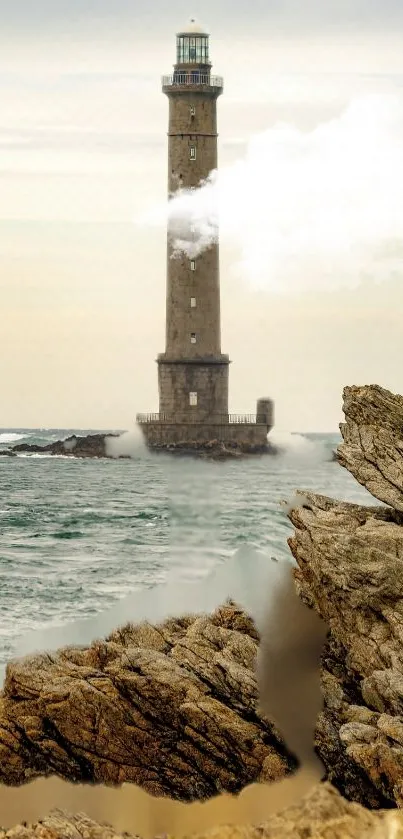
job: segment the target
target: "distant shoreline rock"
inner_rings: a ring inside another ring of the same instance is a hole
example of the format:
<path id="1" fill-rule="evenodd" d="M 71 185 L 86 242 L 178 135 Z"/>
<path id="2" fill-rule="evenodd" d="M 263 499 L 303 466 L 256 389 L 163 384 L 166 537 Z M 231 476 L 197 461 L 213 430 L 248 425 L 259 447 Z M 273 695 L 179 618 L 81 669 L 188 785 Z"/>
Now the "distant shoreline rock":
<path id="1" fill-rule="evenodd" d="M 84 436 L 73 435 L 65 439 L 43 445 L 24 443 L 15 444 L 9 449 L 0 452 L 4 456 L 13 456 L 22 453 L 59 455 L 82 458 L 130 459 L 130 454 L 118 454 L 114 455 L 108 452 L 107 441 L 113 438 L 119 438 L 122 434 L 113 432 L 105 434 L 92 434 Z M 278 454 L 279 450 L 268 442 L 265 446 L 252 445 L 247 443 L 225 443 L 216 439 L 203 443 L 195 441 L 165 445 L 158 445 L 151 447 L 149 451 L 171 454 L 177 456 L 191 456 L 204 459 L 223 460 L 257 455 Z"/>
<path id="2" fill-rule="evenodd" d="M 243 443 L 226 443 L 216 439 L 203 443 L 196 441 L 174 443 L 169 445 L 157 445 L 152 447 L 151 451 L 162 452 L 182 456 L 191 456 L 206 459 L 210 459 L 219 460 L 239 458 L 247 456 L 266 455 L 273 455 L 278 453 L 278 449 L 268 442 L 265 446 Z"/>
<path id="3" fill-rule="evenodd" d="M 82 436 L 72 435 L 63 440 L 56 441 L 42 445 L 22 442 L 17 443 L 6 449 L 0 449 L 0 456 L 7 457 L 14 457 L 19 454 L 44 454 L 77 458 L 110 459 L 131 459 L 132 454 L 123 451 L 114 453 L 112 447 L 108 447 L 108 441 L 117 440 L 123 436 L 123 432 L 109 432 L 104 434 L 99 433 Z M 273 456 L 283 454 L 287 451 L 284 447 L 272 444 L 270 438 L 265 445 L 258 445 L 245 442 L 225 442 L 214 439 L 206 442 L 192 441 L 185 441 L 168 444 L 155 444 L 148 448 L 148 452 L 171 455 L 177 457 L 191 457 L 199 459 L 220 461 L 251 457 Z M 329 453 L 328 462 L 338 462 L 339 458 L 337 452 L 333 450 Z"/>
<path id="4" fill-rule="evenodd" d="M 43 445 L 36 444 L 20 443 L 16 444 L 11 447 L 11 454 L 23 453 L 60 455 L 69 456 L 77 458 L 100 458 L 111 457 L 107 454 L 106 447 L 106 441 L 111 438 L 119 437 L 120 433 L 109 433 L 107 434 L 93 434 L 82 436 L 72 435 L 64 440 L 57 441 Z"/>

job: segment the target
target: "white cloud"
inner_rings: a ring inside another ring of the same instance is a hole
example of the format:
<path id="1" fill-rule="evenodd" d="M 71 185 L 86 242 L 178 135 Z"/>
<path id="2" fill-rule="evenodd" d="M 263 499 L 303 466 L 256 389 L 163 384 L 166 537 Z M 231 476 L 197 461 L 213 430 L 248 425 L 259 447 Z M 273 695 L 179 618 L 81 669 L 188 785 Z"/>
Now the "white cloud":
<path id="1" fill-rule="evenodd" d="M 242 245 L 242 263 L 236 267 L 254 287 L 286 292 L 297 289 L 353 287 L 366 278 L 381 281 L 395 276 L 401 270 L 403 251 L 403 99 L 394 95 L 371 95 L 355 99 L 339 117 L 323 123 L 308 133 L 290 125 L 278 125 L 251 138 L 245 159 L 212 174 L 198 190 L 180 192 L 165 206 L 152 211 L 143 220 L 159 226 L 168 222 L 174 248 L 191 256 L 197 255 L 219 238 Z"/>

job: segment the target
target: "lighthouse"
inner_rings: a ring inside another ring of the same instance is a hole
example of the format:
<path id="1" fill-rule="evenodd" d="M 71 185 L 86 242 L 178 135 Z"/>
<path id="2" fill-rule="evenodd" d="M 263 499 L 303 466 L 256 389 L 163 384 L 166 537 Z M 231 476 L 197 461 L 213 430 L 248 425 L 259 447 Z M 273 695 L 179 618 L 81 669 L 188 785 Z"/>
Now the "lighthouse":
<path id="1" fill-rule="evenodd" d="M 213 440 L 252 447 L 266 446 L 268 432 L 272 426 L 272 403 L 270 399 L 259 399 L 256 415 L 229 415 L 228 407 L 229 356 L 223 353 L 221 347 L 220 280 L 219 269 L 219 243 L 215 243 L 196 256 L 175 253 L 168 224 L 167 243 L 166 317 L 165 351 L 158 355 L 159 414 L 141 414 L 136 417 L 150 446 L 167 446 L 194 443 L 205 444 Z M 173 197 L 178 190 L 197 188 L 217 167 L 217 100 L 223 91 L 223 78 L 211 73 L 209 34 L 205 27 L 192 18 L 176 35 L 176 60 L 172 74 L 162 77 L 162 90 L 169 102 L 168 137 L 168 198 Z"/>

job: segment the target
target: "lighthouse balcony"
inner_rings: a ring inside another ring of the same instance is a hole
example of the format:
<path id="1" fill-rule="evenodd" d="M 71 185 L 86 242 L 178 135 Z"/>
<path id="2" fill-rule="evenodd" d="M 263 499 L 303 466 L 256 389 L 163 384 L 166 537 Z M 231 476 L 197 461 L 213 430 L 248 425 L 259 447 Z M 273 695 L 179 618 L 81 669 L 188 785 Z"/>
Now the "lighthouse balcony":
<path id="1" fill-rule="evenodd" d="M 181 72 L 177 71 L 170 75 L 166 75 L 162 77 L 162 86 L 163 92 L 182 89 L 186 90 L 190 88 L 195 89 L 208 90 L 221 93 L 223 89 L 223 78 L 219 76 L 213 76 L 209 73 L 194 69 Z"/>
<path id="2" fill-rule="evenodd" d="M 136 421 L 149 448 L 167 448 L 172 447 L 180 449 L 199 447 L 208 447 L 218 443 L 231 447 L 239 448 L 243 451 L 265 451 L 267 446 L 267 436 L 271 426 L 270 417 L 247 414 L 220 414 L 212 415 L 203 419 L 189 416 L 183 414 L 173 415 L 159 413 L 137 414 Z"/>
<path id="3" fill-rule="evenodd" d="M 239 425 L 243 424 L 247 425 L 265 423 L 267 417 L 253 414 L 215 414 L 210 417 L 203 419 L 196 419 L 190 416 L 188 421 L 192 424 L 199 424 L 204 425 L 212 421 L 218 424 L 234 424 Z M 136 422 L 141 425 L 159 423 L 174 424 L 178 424 L 178 417 L 174 415 L 159 413 L 141 413 L 136 415 Z"/>

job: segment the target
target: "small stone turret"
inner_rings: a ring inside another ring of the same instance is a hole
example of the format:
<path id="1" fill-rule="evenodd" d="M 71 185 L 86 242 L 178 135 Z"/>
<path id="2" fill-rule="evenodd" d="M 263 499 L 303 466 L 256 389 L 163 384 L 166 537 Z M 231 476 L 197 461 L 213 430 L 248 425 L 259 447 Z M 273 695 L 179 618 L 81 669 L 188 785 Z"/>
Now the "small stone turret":
<path id="1" fill-rule="evenodd" d="M 258 424 L 262 423 L 266 425 L 268 433 L 273 427 L 274 423 L 274 403 L 272 399 L 267 397 L 265 398 L 260 398 L 257 400 L 256 417 L 256 421 Z"/>

